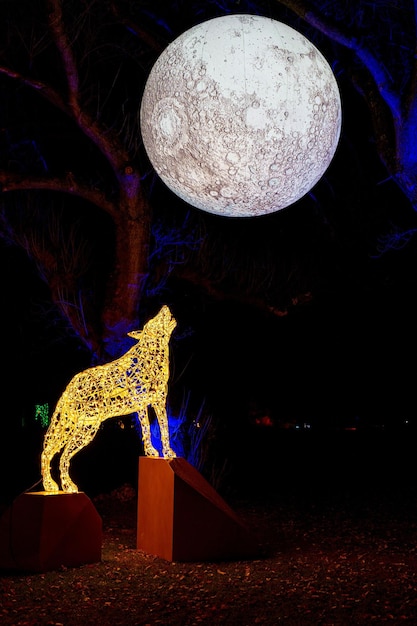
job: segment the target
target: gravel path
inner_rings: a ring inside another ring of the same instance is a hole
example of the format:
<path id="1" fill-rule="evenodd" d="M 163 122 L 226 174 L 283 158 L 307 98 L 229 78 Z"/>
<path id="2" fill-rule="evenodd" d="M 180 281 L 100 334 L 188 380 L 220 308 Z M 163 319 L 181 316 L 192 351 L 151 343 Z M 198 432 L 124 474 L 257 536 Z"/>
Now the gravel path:
<path id="1" fill-rule="evenodd" d="M 41 574 L 3 574 L 0 578 L 0 625 L 5 626 L 79 626 L 98 624 L 102 626 L 155 626 L 232 625 L 341 626 L 380 624 L 417 624 L 417 504 L 413 494 L 400 495 L 393 501 L 377 498 L 372 502 L 313 503 L 309 501 L 287 498 L 285 502 L 274 497 L 257 502 L 236 502 L 233 508 L 258 538 L 262 556 L 254 560 L 212 563 L 183 563 L 169 562 L 136 550 L 136 499 L 125 490 L 123 500 L 116 493 L 94 500 L 103 520 L 104 535 L 101 563 Z"/>

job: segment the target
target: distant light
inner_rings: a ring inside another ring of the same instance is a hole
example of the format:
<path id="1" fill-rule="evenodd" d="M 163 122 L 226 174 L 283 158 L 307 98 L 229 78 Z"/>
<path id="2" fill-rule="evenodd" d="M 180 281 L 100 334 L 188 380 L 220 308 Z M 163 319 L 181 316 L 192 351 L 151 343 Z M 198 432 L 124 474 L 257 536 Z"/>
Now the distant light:
<path id="1" fill-rule="evenodd" d="M 330 66 L 317 48 L 299 32 L 282 23 L 268 18 L 250 15 L 228 15 L 203 22 L 182 34 L 167 47 L 153 66 L 145 87 L 141 108 L 141 128 L 145 149 L 154 168 L 166 185 L 187 203 L 208 212 L 225 216 L 245 217 L 272 213 L 293 204 L 308 192 L 321 178 L 333 158 L 339 140 L 341 125 L 341 106 L 339 90 Z"/>

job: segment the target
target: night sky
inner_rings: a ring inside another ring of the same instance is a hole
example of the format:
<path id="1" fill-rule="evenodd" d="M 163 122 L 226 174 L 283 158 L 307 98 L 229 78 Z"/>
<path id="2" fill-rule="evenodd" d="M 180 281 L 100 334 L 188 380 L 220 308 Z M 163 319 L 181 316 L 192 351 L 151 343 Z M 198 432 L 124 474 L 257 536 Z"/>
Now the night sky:
<path id="1" fill-rule="evenodd" d="M 402 414 L 412 419 L 415 369 L 413 360 L 416 344 L 415 264 L 416 246 L 414 239 L 403 249 L 377 257 L 377 237 L 390 230 L 394 219 L 412 220 L 411 211 L 398 191 L 392 185 L 388 195 L 371 180 L 367 192 L 371 196 L 370 221 L 377 212 L 377 231 L 354 231 L 358 224 L 347 224 L 346 237 L 335 254 L 322 257 L 321 240 L 315 242 L 308 229 L 314 221 L 307 207 L 295 206 L 271 217 L 257 218 L 253 227 L 248 223 L 225 223 L 223 218 L 210 217 L 211 238 L 233 237 L 234 228 L 244 243 L 237 253 L 250 258 L 252 253 L 263 246 L 263 238 L 273 247 L 273 229 L 278 225 L 277 245 L 295 246 L 297 256 L 296 261 L 307 273 L 312 260 L 318 285 L 312 300 L 289 309 L 286 317 L 269 316 L 253 307 L 226 300 L 218 301 L 207 298 L 203 307 L 199 297 L 197 305 L 181 283 L 178 288 L 177 308 L 179 315 L 177 337 L 185 335 L 184 339 L 174 339 L 173 350 L 179 352 L 179 363 L 187 362 L 187 372 L 203 395 L 215 396 L 214 387 L 223 388 L 222 395 L 226 394 L 232 381 L 237 394 L 249 389 L 250 401 L 263 407 L 268 406 L 281 418 L 301 419 L 342 418 L 349 421 L 357 415 L 373 421 L 397 420 Z M 25 368 L 31 373 L 24 384 L 30 391 L 30 404 L 56 397 L 71 375 L 87 365 L 87 356 L 75 341 L 67 338 L 63 327 L 51 312 L 47 313 L 48 289 L 38 278 L 34 267 L 19 250 L 1 245 L 3 288 L 2 320 L 4 331 L 4 346 L 8 361 L 6 389 L 21 377 Z M 356 186 L 351 172 L 340 167 L 340 187 Z M 342 205 L 339 220 L 345 219 L 347 213 Z M 305 243 L 306 257 L 302 257 L 302 247 Z"/>
<path id="2" fill-rule="evenodd" d="M 157 217 L 165 218 L 168 209 L 184 216 L 189 212 L 202 220 L 214 250 L 231 257 L 230 291 L 223 283 L 223 298 L 213 297 L 197 286 L 187 284 L 180 271 L 165 294 L 172 304 L 179 325 L 172 341 L 172 379 L 173 403 L 178 404 L 185 389 L 192 389 L 194 411 L 204 402 L 211 413 L 230 423 L 270 415 L 276 424 L 311 424 L 313 428 L 330 430 L 347 427 L 402 427 L 407 421 L 415 424 L 416 334 L 417 239 L 413 236 L 403 248 L 379 253 L 384 236 L 396 229 L 416 229 L 417 219 L 405 197 L 389 178 L 377 154 L 368 108 L 344 75 L 339 76 L 343 113 L 342 137 L 330 169 L 309 195 L 278 214 L 244 221 L 199 215 L 197 208 L 185 207 L 157 179 L 152 192 Z M 72 375 L 89 365 L 89 356 L 57 318 L 48 300 L 48 289 L 40 280 L 33 265 L 20 251 L 0 242 L 2 301 L 0 318 L 3 331 L 4 365 L 1 383 L 4 418 L 14 432 L 33 418 L 35 404 L 54 404 Z M 274 268 L 272 282 L 261 295 L 267 300 L 282 292 L 285 315 L 275 315 L 244 298 L 234 297 L 250 268 L 260 268 L 265 257 Z M 287 306 L 292 292 L 300 294 L 301 302 Z"/>

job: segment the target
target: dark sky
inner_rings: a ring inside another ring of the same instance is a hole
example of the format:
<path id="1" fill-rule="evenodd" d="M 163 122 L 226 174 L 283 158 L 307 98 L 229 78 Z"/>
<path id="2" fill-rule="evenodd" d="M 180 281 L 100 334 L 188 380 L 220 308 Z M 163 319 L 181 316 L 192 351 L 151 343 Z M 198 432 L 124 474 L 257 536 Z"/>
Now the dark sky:
<path id="1" fill-rule="evenodd" d="M 359 210 L 364 212 L 363 221 L 370 220 L 369 234 L 366 223 L 361 231 L 341 199 L 339 216 L 336 207 L 329 214 L 336 220 L 340 245 L 335 256 L 330 255 L 319 262 L 322 242 L 308 239 L 312 222 L 296 223 L 310 213 L 309 208 L 291 207 L 284 214 L 265 219 L 265 229 L 246 221 L 243 229 L 257 234 L 254 247 L 271 237 L 271 223 L 281 226 L 277 243 L 300 248 L 307 242 L 305 258 L 298 249 L 297 263 L 307 271 L 313 261 L 318 287 L 311 302 L 290 309 L 287 317 L 277 319 L 238 302 L 209 300 L 193 320 L 194 328 L 190 335 L 187 299 L 179 298 L 179 320 L 178 336 L 185 335 L 184 339 L 174 341 L 173 377 L 183 383 L 186 379 L 208 403 L 222 411 L 232 411 L 238 397 L 242 413 L 249 406 L 272 411 L 279 419 L 309 419 L 329 423 L 333 420 L 350 421 L 358 414 L 363 420 L 383 422 L 413 417 L 415 365 L 414 356 L 417 346 L 415 289 L 416 245 L 414 239 L 401 251 L 389 251 L 379 259 L 375 255 L 378 235 L 389 231 L 396 219 L 407 221 L 409 208 L 398 190 L 391 186 L 388 193 L 376 185 L 372 173 L 368 189 L 363 185 L 367 175 L 365 171 L 357 184 L 369 194 L 369 205 L 364 201 Z M 63 329 L 47 306 L 47 290 L 31 265 L 19 251 L 1 246 L 3 305 L 1 314 L 8 371 L 3 380 L 4 389 L 23 389 L 18 410 L 29 414 L 36 403 L 54 402 L 72 374 L 88 365 L 86 356 L 74 341 L 62 341 Z M 335 203 L 340 202 L 336 190 L 356 185 L 350 169 L 344 181 L 342 167 L 336 187 Z M 226 229 L 233 234 L 235 226 L 229 221 Z M 325 194 L 327 182 L 323 181 L 320 193 Z M 224 227 L 224 220 L 220 219 L 218 228 Z"/>
<path id="2" fill-rule="evenodd" d="M 404 197 L 388 178 L 378 158 L 367 107 L 344 75 L 338 75 L 342 93 L 343 127 L 340 144 L 328 172 L 307 198 L 279 214 L 247 222 L 244 226 L 211 217 L 207 221 L 211 238 L 234 243 L 236 250 L 234 272 L 245 271 L 251 259 L 257 259 L 264 249 L 272 250 L 279 273 L 307 277 L 300 281 L 300 293 L 312 290 L 313 300 L 305 305 L 290 308 L 287 317 L 277 319 L 237 301 L 207 299 L 205 307 L 197 306 L 192 298 L 178 296 L 179 332 L 186 339 L 174 341 L 175 381 L 186 365 L 186 377 L 213 406 L 233 407 L 235 401 L 270 409 L 279 417 L 329 419 L 340 416 L 349 420 L 357 414 L 373 420 L 401 419 L 402 414 L 412 416 L 416 369 L 413 360 L 417 341 L 415 292 L 417 280 L 417 241 L 414 237 L 404 249 L 378 257 L 378 242 L 394 228 L 413 228 L 417 221 Z M 36 277 L 34 269 L 20 253 L 0 245 L 3 302 L 1 315 L 7 371 L 3 379 L 3 393 L 11 406 L 9 388 L 24 389 L 19 407 L 54 400 L 72 373 L 86 366 L 86 355 L 70 340 L 62 342 L 63 328 L 46 307 L 48 291 Z M 196 312 L 192 321 L 186 309 L 190 300 Z M 191 320 L 195 326 L 192 334 L 186 335 Z M 172 198 L 163 196 L 169 206 Z"/>
<path id="3" fill-rule="evenodd" d="M 221 285 L 224 297 L 214 297 L 182 279 L 180 271 L 161 298 L 174 305 L 178 326 L 171 343 L 171 370 L 170 399 L 177 409 L 186 393 L 191 390 L 190 414 L 197 414 L 202 405 L 222 423 L 236 424 L 237 433 L 247 417 L 273 416 L 275 423 L 293 421 L 326 427 L 383 425 L 400 427 L 408 420 L 416 425 L 415 408 L 417 333 L 417 236 L 400 249 L 379 254 L 384 237 L 396 230 L 417 229 L 417 219 L 406 199 L 390 179 L 380 161 L 368 109 L 343 70 L 336 75 L 341 89 L 343 113 L 342 135 L 335 157 L 324 177 L 304 199 L 276 215 L 242 221 L 211 216 L 201 217 L 208 242 L 216 252 L 209 264 L 214 274 L 229 263 L 229 272 Z M 89 357 L 57 317 L 49 301 L 48 291 L 25 254 L 0 242 L 0 277 L 2 292 L 0 319 L 3 335 L 3 365 L 0 384 L 3 426 L 0 454 L 5 468 L 9 433 L 17 450 L 21 448 L 22 424 L 33 423 L 35 405 L 49 403 L 51 411 L 72 375 L 89 366 Z M 246 285 L 252 272 L 261 281 L 265 258 L 271 262 L 273 278 L 260 295 L 289 313 L 281 318 L 270 314 L 265 307 L 248 303 Z M 171 220 L 170 214 L 197 216 L 197 209 L 184 206 L 156 180 L 152 198 L 157 218 Z M 26 488 L 31 475 L 39 477 L 38 455 L 41 449 L 41 434 L 27 429 L 21 459 L 29 450 L 32 467 L 22 469 L 21 486 Z M 239 454 L 238 444 L 224 445 L 219 437 L 219 455 Z M 291 296 L 306 297 L 305 304 L 291 305 Z"/>

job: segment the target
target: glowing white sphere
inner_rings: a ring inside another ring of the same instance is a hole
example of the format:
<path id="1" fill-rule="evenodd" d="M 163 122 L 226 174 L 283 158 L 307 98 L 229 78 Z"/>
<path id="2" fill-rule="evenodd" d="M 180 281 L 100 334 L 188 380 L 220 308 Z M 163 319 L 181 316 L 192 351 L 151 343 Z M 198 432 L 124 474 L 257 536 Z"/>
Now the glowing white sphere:
<path id="1" fill-rule="evenodd" d="M 155 171 L 170 189 L 189 204 L 208 212 L 225 216 L 242 217 L 266 214 L 285 208 L 302 197 L 319 181 L 331 162 L 339 140 L 341 124 L 341 103 L 337 83 L 329 65 L 318 49 L 301 34 L 283 23 L 263 17 L 249 15 L 229 15 L 206 21 L 188 30 L 172 42 L 156 61 L 146 82 L 141 108 L 141 128 L 144 145 Z"/>

